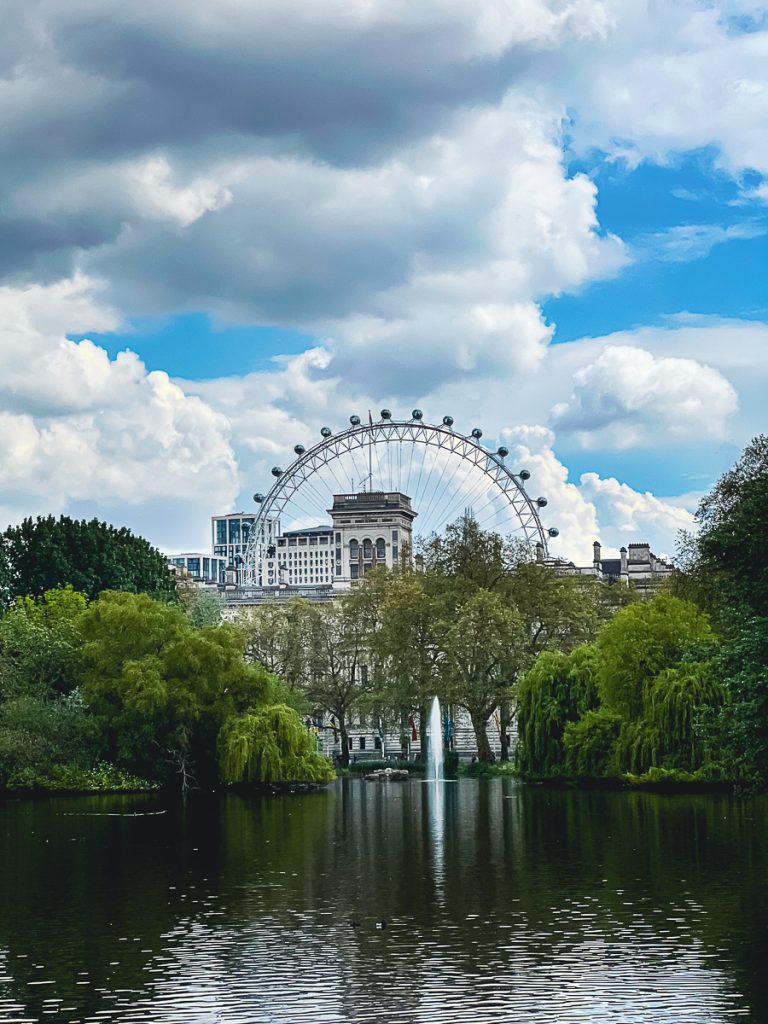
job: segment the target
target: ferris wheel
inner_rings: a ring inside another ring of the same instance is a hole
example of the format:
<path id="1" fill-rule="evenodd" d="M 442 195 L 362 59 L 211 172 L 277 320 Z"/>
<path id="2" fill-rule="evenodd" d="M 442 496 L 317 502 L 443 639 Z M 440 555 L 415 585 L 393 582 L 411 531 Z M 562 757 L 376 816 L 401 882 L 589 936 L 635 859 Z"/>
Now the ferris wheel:
<path id="1" fill-rule="evenodd" d="M 335 494 L 370 492 L 399 492 L 409 497 L 417 518 L 413 528 L 416 538 L 430 536 L 464 514 L 472 516 L 481 528 L 519 539 L 532 551 L 537 544 L 547 554 L 547 539 L 558 536 L 558 529 L 541 525 L 540 512 L 547 504 L 546 496 L 530 497 L 524 486 L 532 474 L 522 467 L 515 472 L 505 463 L 510 451 L 500 444 L 494 451 L 482 444 L 483 431 L 475 426 L 467 436 L 455 430 L 453 417 L 446 415 L 438 425 L 425 422 L 421 410 L 414 409 L 409 420 L 395 420 L 389 409 L 382 409 L 378 420 L 351 415 L 348 428 L 335 432 L 325 425 L 318 442 L 308 447 L 300 443 L 294 446 L 295 460 L 285 468 L 274 466 L 271 472 L 275 480 L 269 492 L 253 494 L 258 511 L 250 532 L 245 558 L 244 582 L 248 585 L 258 584 L 263 555 L 277 532 L 303 529 L 327 522 Z"/>

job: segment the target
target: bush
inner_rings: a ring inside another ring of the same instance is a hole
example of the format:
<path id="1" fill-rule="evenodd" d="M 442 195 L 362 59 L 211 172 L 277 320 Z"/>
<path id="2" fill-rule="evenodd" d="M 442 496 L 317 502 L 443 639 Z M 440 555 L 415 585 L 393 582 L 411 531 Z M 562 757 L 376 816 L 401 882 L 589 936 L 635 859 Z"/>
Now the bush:
<path id="1" fill-rule="evenodd" d="M 60 765 L 41 770 L 25 767 L 11 776 L 8 782 L 8 790 L 68 792 L 80 793 L 99 792 L 111 793 L 124 792 L 137 792 L 158 789 L 157 785 L 123 771 L 111 764 L 101 762 L 91 767 L 83 767 L 73 764 Z"/>

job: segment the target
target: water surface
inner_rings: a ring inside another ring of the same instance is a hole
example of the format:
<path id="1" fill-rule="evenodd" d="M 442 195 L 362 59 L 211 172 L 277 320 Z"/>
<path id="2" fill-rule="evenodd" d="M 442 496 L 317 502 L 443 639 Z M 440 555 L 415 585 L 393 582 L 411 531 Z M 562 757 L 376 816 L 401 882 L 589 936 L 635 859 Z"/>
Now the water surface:
<path id="1" fill-rule="evenodd" d="M 0 802 L 0 1022 L 90 1021 L 222 1024 L 401 1022 L 609 1022 L 619 1024 L 715 1024 L 735 1020 L 768 1022 L 768 800 L 739 801 L 730 797 L 545 791 L 502 780 L 489 782 L 370 784 L 348 778 L 317 794 L 260 799 L 201 797 L 159 815 L 132 816 L 164 807 L 146 798 L 112 797 Z"/>

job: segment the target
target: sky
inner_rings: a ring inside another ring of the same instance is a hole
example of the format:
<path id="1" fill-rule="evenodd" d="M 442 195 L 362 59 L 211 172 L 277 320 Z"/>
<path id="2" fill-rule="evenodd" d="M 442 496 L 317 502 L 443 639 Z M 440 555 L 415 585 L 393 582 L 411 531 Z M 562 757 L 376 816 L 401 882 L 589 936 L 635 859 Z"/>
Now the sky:
<path id="1" fill-rule="evenodd" d="M 530 471 L 560 532 L 552 552 L 585 562 L 596 538 L 610 551 L 639 540 L 670 556 L 703 495 L 764 427 L 768 368 L 768 14 L 755 0 L 399 0 L 196 1 L 28 0 L 5 16 L 0 56 L 0 524 L 39 514 L 93 515 L 136 530 L 167 551 L 207 549 L 211 514 L 252 507 L 251 494 L 269 488 L 269 467 L 290 461 L 294 444 L 316 440 L 321 426 L 343 427 L 349 415 L 387 407 L 405 417 L 417 405 L 433 423 L 449 412 L 466 434 L 476 425 Z"/>

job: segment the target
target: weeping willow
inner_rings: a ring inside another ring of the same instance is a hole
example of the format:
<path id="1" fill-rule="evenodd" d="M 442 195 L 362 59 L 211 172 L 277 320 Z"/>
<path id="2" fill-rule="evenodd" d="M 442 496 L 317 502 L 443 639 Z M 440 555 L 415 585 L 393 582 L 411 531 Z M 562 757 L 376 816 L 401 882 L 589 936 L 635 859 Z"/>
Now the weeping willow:
<path id="1" fill-rule="evenodd" d="M 565 752 L 563 742 L 565 727 L 597 704 L 597 692 L 595 680 L 594 649 L 584 647 L 575 650 L 569 655 L 551 652 L 543 652 L 521 682 L 517 696 L 517 713 L 518 735 L 517 760 L 519 769 L 525 774 L 546 775 L 559 774 L 564 770 Z"/>
<path id="2" fill-rule="evenodd" d="M 693 663 L 681 663 L 660 673 L 650 685 L 646 713 L 642 719 L 627 724 L 622 731 L 620 742 L 620 759 L 627 771 L 642 774 L 655 766 L 690 772 L 695 772 L 704 766 L 707 753 L 698 724 L 699 718 L 704 710 L 722 706 L 725 700 L 725 691 L 716 678 L 710 661 Z"/>
<path id="3" fill-rule="evenodd" d="M 218 743 L 220 767 L 224 780 L 230 783 L 252 783 L 325 782 L 335 777 L 330 761 L 317 752 L 314 739 L 307 730 L 296 711 L 284 705 L 271 705 L 247 711 L 226 721 L 220 730 Z"/>

